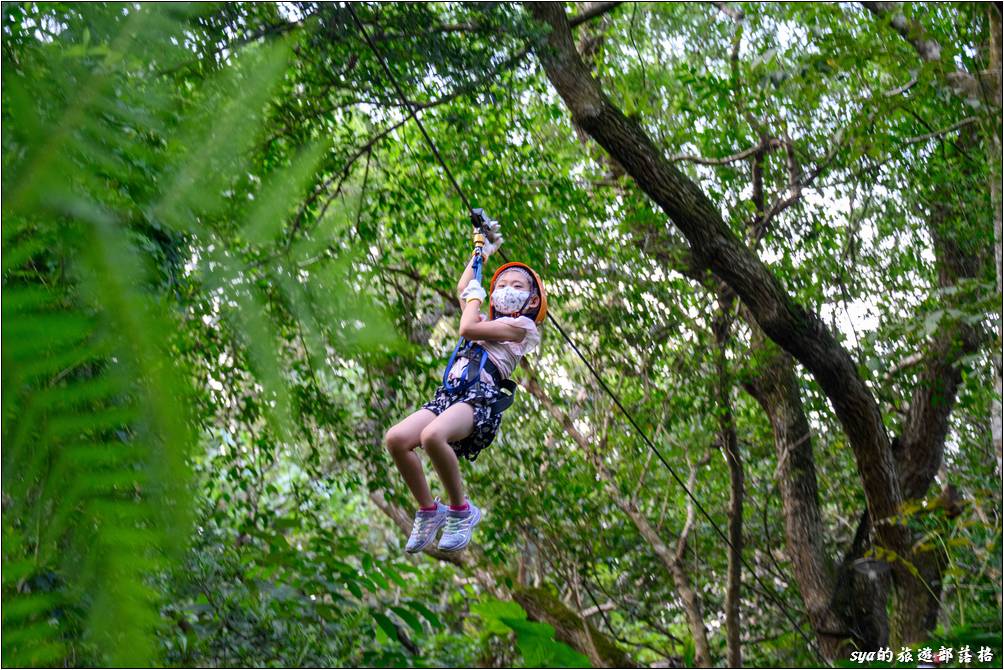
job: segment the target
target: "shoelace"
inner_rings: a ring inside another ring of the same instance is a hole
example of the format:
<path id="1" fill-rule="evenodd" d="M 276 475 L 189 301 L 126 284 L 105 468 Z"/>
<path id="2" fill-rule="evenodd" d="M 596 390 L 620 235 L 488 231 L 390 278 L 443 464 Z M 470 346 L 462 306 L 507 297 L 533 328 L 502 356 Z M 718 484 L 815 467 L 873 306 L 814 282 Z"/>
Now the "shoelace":
<path id="1" fill-rule="evenodd" d="M 424 533 L 435 520 L 435 516 L 419 516 L 414 519 L 412 534 Z"/>
<path id="2" fill-rule="evenodd" d="M 457 533 L 462 531 L 466 523 L 470 520 L 471 516 L 469 513 L 467 516 L 460 517 L 451 515 L 447 517 L 445 532 L 447 534 Z"/>

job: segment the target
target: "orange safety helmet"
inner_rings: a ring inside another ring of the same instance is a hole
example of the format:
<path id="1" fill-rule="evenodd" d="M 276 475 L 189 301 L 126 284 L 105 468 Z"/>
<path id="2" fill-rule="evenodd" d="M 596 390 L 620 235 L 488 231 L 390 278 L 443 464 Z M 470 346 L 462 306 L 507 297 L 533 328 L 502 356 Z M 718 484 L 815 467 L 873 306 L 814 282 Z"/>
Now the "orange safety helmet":
<path id="1" fill-rule="evenodd" d="M 539 325 L 546 318 L 547 308 L 547 298 L 545 288 L 542 281 L 537 273 L 527 265 L 519 262 L 509 262 L 500 266 L 493 275 L 490 283 L 489 292 L 489 319 L 495 319 L 495 313 L 494 306 L 492 303 L 490 297 L 494 290 L 497 278 L 505 271 L 511 268 L 516 267 L 521 268 L 529 272 L 536 284 L 536 289 L 540 299 L 540 304 L 534 321 Z"/>

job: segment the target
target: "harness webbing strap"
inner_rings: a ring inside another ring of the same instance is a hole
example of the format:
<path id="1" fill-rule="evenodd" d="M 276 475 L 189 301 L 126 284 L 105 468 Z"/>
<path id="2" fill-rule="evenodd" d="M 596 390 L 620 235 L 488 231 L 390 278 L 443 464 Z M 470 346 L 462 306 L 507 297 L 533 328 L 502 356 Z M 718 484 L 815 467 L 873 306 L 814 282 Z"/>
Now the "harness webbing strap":
<path id="1" fill-rule="evenodd" d="M 443 377 L 443 386 L 449 393 L 460 393 L 465 391 L 480 380 L 481 373 L 485 368 L 488 361 L 488 355 L 486 350 L 464 338 L 460 338 L 447 364 Z M 467 358 L 469 362 L 465 368 L 463 376 L 459 382 L 454 384 L 450 382 L 449 375 L 458 357 Z M 477 366 L 472 365 L 477 359 Z"/>

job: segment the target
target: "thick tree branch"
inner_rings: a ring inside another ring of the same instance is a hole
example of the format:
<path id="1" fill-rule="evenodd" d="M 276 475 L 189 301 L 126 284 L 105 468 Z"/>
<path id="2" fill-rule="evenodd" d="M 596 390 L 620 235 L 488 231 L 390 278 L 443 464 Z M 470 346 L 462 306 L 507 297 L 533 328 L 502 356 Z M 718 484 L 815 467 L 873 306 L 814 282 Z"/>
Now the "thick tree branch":
<path id="1" fill-rule="evenodd" d="M 975 76 L 967 71 L 951 69 L 951 64 L 942 47 L 918 21 L 907 18 L 903 12 L 901 2 L 862 2 L 862 5 L 879 18 L 884 20 L 911 45 L 923 61 L 941 66 L 945 81 L 956 94 L 967 100 L 981 100 L 990 80 L 997 76 L 992 70 L 979 73 Z"/>
<path id="2" fill-rule="evenodd" d="M 916 365 L 924 361 L 925 357 L 924 353 L 920 352 L 916 352 L 905 357 L 889 368 L 885 375 L 885 380 L 889 380 L 899 373 Z"/>
<path id="3" fill-rule="evenodd" d="M 602 632 L 544 588 L 515 587 L 513 591 L 513 598 L 525 609 L 532 620 L 544 621 L 551 624 L 555 629 L 555 637 L 588 656 L 594 665 L 601 667 L 630 668 L 637 667 L 633 660 L 622 651 Z"/>
<path id="4" fill-rule="evenodd" d="M 920 23 L 905 16 L 900 10 L 900 3 L 894 2 L 862 2 L 862 5 L 878 17 L 884 19 L 905 39 L 911 44 L 923 60 L 930 62 L 937 62 L 941 61 L 942 51 L 937 41 L 930 37 Z"/>
<path id="5" fill-rule="evenodd" d="M 972 117 L 968 117 L 962 120 L 942 129 L 910 138 L 904 141 L 907 144 L 911 144 L 923 142 L 932 139 L 937 138 L 971 124 L 979 121 L 979 119 Z"/>
<path id="6" fill-rule="evenodd" d="M 570 27 L 575 28 L 582 24 L 607 13 L 623 3 L 621 2 L 584 2 L 582 12 L 570 18 L 569 23 Z"/>
<path id="7" fill-rule="evenodd" d="M 737 238 L 701 189 L 669 163 L 638 124 L 629 119 L 607 99 L 576 53 L 563 10 L 559 4 L 527 3 L 529 11 L 552 30 L 537 52 L 548 76 L 578 123 L 625 167 L 638 184 L 665 212 L 686 237 L 695 255 L 738 294 L 765 333 L 807 367 L 829 398 L 854 451 L 868 506 L 876 518 L 894 518 L 902 500 L 893 456 L 877 402 L 859 375 L 856 364 L 817 315 L 793 301 L 768 268 Z M 880 543 L 902 556 L 910 556 L 909 535 L 897 524 L 888 523 L 880 525 Z M 902 566 L 896 566 L 901 579 L 911 579 L 907 570 Z"/>
<path id="8" fill-rule="evenodd" d="M 900 473 L 905 498 L 920 498 L 925 496 L 942 463 L 945 442 L 949 428 L 948 422 L 962 379 L 962 370 L 958 361 L 962 357 L 979 349 L 983 333 L 963 320 L 946 320 L 934 337 L 915 386 L 900 439 Z M 943 288 L 954 286 L 961 280 L 976 278 L 983 274 L 982 262 L 976 250 L 963 246 L 964 242 L 956 237 L 957 226 L 951 226 L 953 217 L 963 216 L 946 203 L 951 201 L 947 192 L 933 198 L 928 222 L 939 275 L 939 285 Z"/>

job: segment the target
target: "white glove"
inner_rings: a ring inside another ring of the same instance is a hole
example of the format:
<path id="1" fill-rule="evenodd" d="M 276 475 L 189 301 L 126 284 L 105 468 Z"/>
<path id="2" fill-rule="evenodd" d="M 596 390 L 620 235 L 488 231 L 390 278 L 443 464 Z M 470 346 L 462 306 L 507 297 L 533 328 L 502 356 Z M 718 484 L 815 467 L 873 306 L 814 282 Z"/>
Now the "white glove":
<path id="1" fill-rule="evenodd" d="M 491 219 L 485 221 L 484 228 L 485 228 L 484 233 L 489 241 L 493 242 L 501 238 L 500 233 L 500 225 L 498 221 L 490 220 Z"/>
<path id="2" fill-rule="evenodd" d="M 487 259 L 503 244 L 503 235 L 496 233 L 494 237 L 487 240 L 482 249 L 482 258 Z"/>
<path id="3" fill-rule="evenodd" d="M 485 243 L 482 248 L 482 257 L 485 259 L 489 258 L 502 244 L 503 238 L 500 232 L 500 225 L 498 221 L 488 219 L 484 219 L 483 229 L 474 228 L 475 237 L 480 233 L 484 233 Z"/>
<path id="4" fill-rule="evenodd" d="M 461 294 L 461 299 L 466 300 L 464 301 L 477 300 L 483 302 L 487 296 L 487 293 L 481 285 L 478 279 L 475 278 L 470 280 L 467 286 Z"/>

